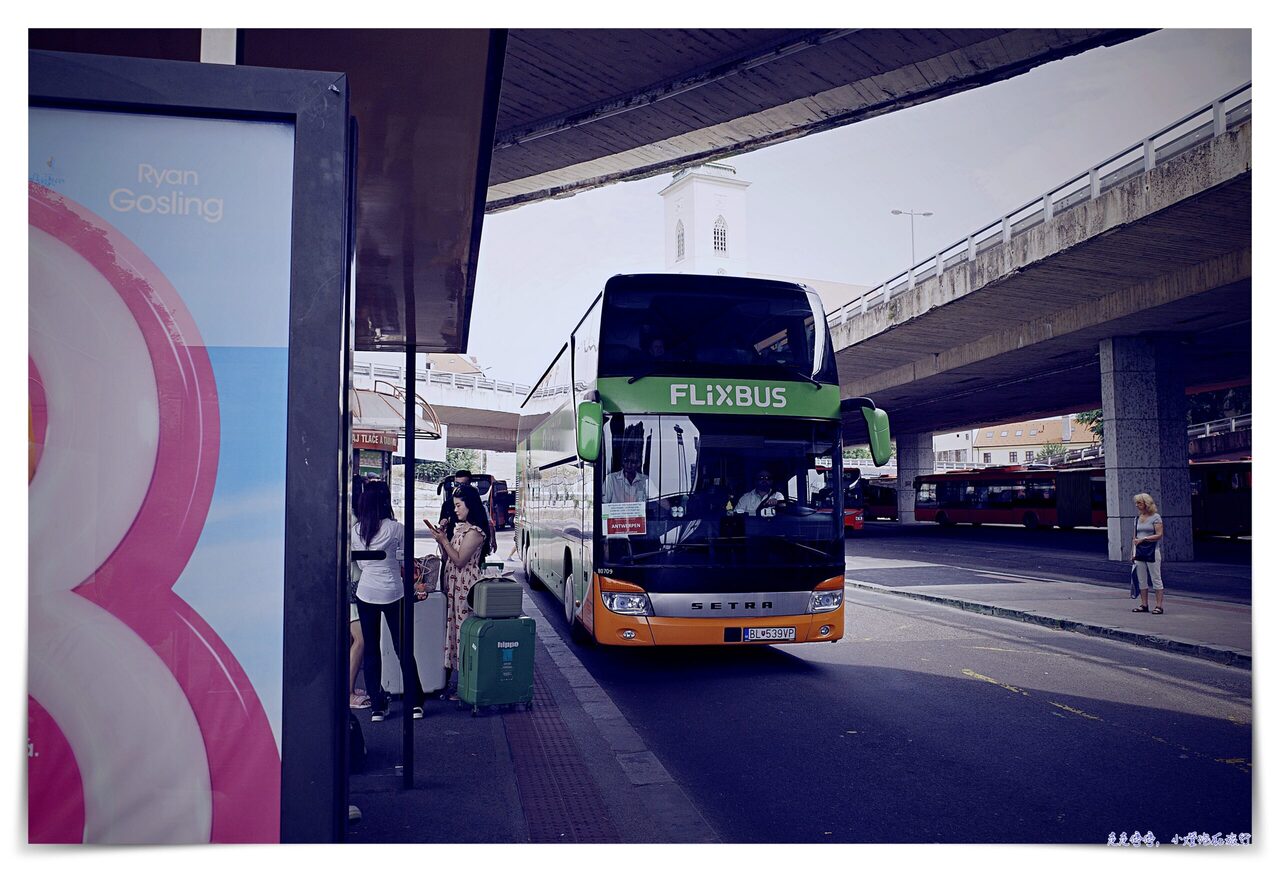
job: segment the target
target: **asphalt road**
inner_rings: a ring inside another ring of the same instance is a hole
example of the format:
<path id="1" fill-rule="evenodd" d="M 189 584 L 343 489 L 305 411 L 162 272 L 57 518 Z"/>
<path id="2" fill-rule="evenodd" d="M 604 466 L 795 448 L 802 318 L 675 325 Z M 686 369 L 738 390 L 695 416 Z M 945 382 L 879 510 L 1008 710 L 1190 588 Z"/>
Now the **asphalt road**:
<path id="1" fill-rule="evenodd" d="M 1119 643 L 1025 625 L 887 595 L 849 589 L 845 639 L 836 644 L 744 648 L 621 650 L 597 646 L 576 649 L 581 660 L 726 842 L 862 842 L 1105 843 L 1109 832 L 1151 830 L 1161 842 L 1191 830 L 1228 833 L 1252 830 L 1252 724 L 1250 672 Z M 556 601 L 545 591 L 532 594 L 547 617 L 561 614 Z M 563 620 L 551 619 L 563 637 Z"/>
<path id="2" fill-rule="evenodd" d="M 1030 531 L 1020 527 L 990 525 L 942 527 L 934 524 L 904 525 L 874 521 L 846 539 L 846 555 L 925 562 L 958 569 L 959 573 L 946 573 L 937 569 L 901 570 L 858 569 L 858 579 L 894 586 L 917 584 L 962 583 L 969 577 L 976 583 L 990 583 L 991 579 L 970 574 L 976 571 L 1010 572 L 1018 575 L 1128 588 L 1129 563 L 1107 560 L 1105 531 L 1091 529 L 1063 530 L 1051 529 Z M 1180 596 L 1191 594 L 1234 602 L 1251 602 L 1251 541 L 1216 538 L 1196 542 L 1197 562 L 1164 564 L 1165 584 Z"/>

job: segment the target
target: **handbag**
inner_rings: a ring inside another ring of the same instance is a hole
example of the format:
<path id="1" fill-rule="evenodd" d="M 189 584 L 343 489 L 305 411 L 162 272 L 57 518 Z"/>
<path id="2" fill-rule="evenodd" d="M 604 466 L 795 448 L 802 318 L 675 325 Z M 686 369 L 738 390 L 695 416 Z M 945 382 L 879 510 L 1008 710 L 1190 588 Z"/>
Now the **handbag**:
<path id="1" fill-rule="evenodd" d="M 1138 599 L 1140 595 L 1140 589 L 1139 585 L 1138 572 L 1136 568 L 1136 563 L 1131 567 L 1130 584 L 1130 599 Z"/>
<path id="2" fill-rule="evenodd" d="M 414 565 L 414 584 L 421 583 L 425 585 L 425 594 L 438 591 L 441 572 L 441 559 L 435 555 L 429 555 L 421 558 L 415 558 Z"/>
<path id="3" fill-rule="evenodd" d="M 1151 541 L 1142 541 L 1135 546 L 1134 557 L 1139 562 L 1150 563 L 1155 561 L 1157 542 Z M 1135 536 L 1139 518 L 1135 516 Z"/>
<path id="4" fill-rule="evenodd" d="M 349 591 L 349 603 L 355 603 L 356 599 L 358 586 L 361 575 L 361 568 L 355 560 L 349 562 L 348 585 Z"/>

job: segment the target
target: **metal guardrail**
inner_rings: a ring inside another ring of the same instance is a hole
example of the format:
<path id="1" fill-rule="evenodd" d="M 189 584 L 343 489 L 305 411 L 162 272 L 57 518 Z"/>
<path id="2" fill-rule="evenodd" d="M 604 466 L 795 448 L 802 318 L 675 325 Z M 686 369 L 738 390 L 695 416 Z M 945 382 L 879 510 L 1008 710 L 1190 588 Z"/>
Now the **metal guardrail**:
<path id="1" fill-rule="evenodd" d="M 443 385 L 458 389 L 485 390 L 522 396 L 529 395 L 532 386 L 506 381 L 489 379 L 479 375 L 458 373 L 434 370 L 417 370 L 415 375 L 418 382 Z M 355 362 L 352 367 L 353 373 L 374 378 L 387 378 L 396 379 L 403 383 L 406 370 L 405 366 L 399 366 L 361 362 Z"/>
<path id="2" fill-rule="evenodd" d="M 915 286 L 918 280 L 941 275 L 948 269 L 975 260 L 978 254 L 1009 242 L 1015 237 L 1082 203 L 1093 199 L 1128 179 L 1149 171 L 1193 147 L 1225 133 L 1251 117 L 1251 82 L 1247 82 L 1226 94 L 1044 193 L 852 300 L 828 315 L 828 325 L 834 327 L 843 324 L 852 316 L 886 304 L 895 296 Z"/>
<path id="3" fill-rule="evenodd" d="M 1229 418 L 1219 419 L 1187 427 L 1187 438 L 1191 440 L 1243 430 L 1251 429 L 1251 413 Z M 1058 465 L 1105 457 L 1102 444 L 1083 449 L 1073 449 L 1050 460 L 1054 465 Z"/>
<path id="4" fill-rule="evenodd" d="M 1202 424 L 1198 424 L 1188 428 L 1188 438 L 1203 438 L 1224 433 L 1234 432 L 1238 430 L 1251 429 L 1251 414 L 1247 414 L 1230 418 L 1220 419 Z"/>

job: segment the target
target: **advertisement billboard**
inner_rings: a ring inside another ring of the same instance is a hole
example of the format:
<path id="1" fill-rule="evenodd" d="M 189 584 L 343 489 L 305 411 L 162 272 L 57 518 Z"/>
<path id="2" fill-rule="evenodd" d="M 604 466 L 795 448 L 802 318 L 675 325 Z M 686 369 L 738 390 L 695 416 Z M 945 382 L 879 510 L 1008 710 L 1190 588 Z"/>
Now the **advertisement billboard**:
<path id="1" fill-rule="evenodd" d="M 32 842 L 165 843 L 272 841 L 280 839 L 287 403 L 295 127 L 286 122 L 33 107 L 29 109 L 29 676 L 28 693 L 29 837 Z"/>

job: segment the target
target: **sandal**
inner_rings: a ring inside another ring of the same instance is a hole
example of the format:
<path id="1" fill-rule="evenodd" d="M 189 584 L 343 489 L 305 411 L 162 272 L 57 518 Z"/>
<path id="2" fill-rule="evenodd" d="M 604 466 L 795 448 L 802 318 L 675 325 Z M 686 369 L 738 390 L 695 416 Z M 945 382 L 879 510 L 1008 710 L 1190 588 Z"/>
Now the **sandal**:
<path id="1" fill-rule="evenodd" d="M 366 694 L 360 694 L 352 693 L 350 696 L 349 707 L 352 709 L 365 709 L 371 707 L 371 698 Z"/>
<path id="2" fill-rule="evenodd" d="M 1140 607 L 1135 607 L 1130 610 L 1135 613 L 1148 612 L 1149 610 L 1147 606 L 1138 606 Z"/>
<path id="3" fill-rule="evenodd" d="M 1161 607 L 1155 607 L 1151 613 L 1159 615 L 1164 613 L 1164 609 Z"/>

